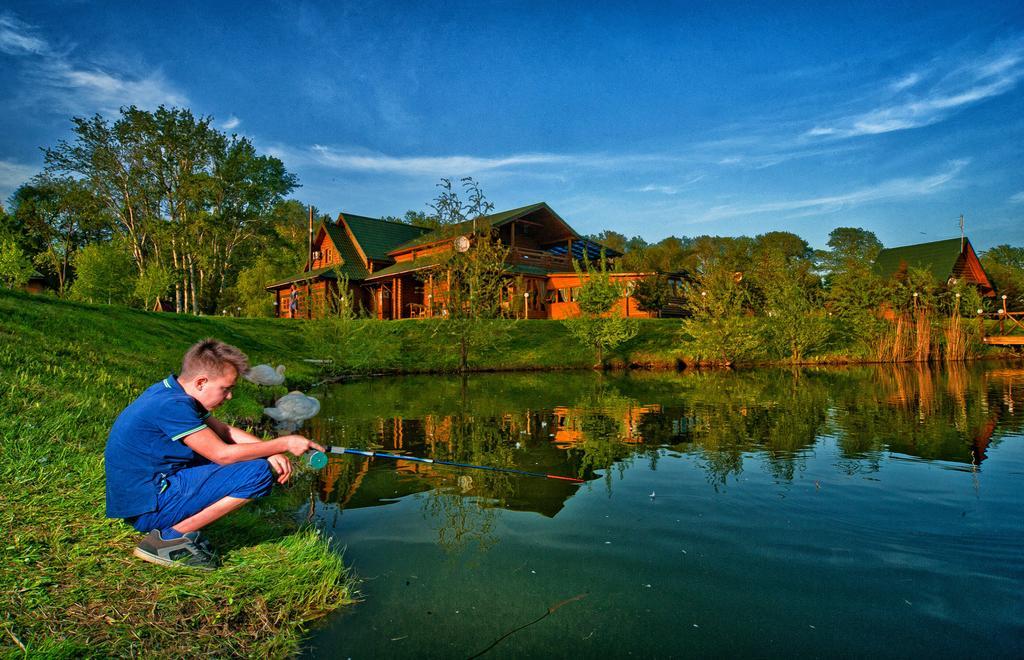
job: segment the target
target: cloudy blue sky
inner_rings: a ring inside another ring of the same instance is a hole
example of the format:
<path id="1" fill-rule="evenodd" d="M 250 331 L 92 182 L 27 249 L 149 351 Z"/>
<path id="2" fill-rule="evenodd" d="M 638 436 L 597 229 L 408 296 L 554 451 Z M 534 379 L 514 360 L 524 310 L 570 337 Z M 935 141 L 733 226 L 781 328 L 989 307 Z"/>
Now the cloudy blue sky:
<path id="1" fill-rule="evenodd" d="M 215 118 L 218 127 L 250 137 L 261 151 L 281 157 L 303 184 L 295 196 L 333 214 L 341 210 L 378 216 L 425 208 L 440 177 L 475 176 L 499 210 L 545 200 L 582 233 L 611 229 L 655 241 L 669 235 L 753 235 L 771 230 L 792 230 L 820 248 L 837 225 L 872 229 L 887 246 L 957 237 L 960 213 L 977 248 L 1024 243 L 1024 3 L 1007 2 L 753 3 L 451 2 L 270 3 L 186 2 L 85 3 L 6 0 L 0 8 L 0 190 L 2 198 L 41 167 L 41 148 L 69 135 L 70 116 L 97 113 L 113 118 L 121 105 L 178 105 Z"/>

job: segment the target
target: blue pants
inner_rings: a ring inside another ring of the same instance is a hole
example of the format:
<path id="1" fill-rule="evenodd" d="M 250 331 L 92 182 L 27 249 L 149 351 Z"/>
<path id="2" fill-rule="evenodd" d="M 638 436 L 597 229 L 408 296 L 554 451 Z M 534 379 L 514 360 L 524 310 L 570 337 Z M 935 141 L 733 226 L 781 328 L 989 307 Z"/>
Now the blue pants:
<path id="1" fill-rule="evenodd" d="M 192 516 L 225 497 L 252 499 L 268 495 L 274 482 L 274 472 L 265 458 L 224 465 L 210 463 L 183 469 L 167 477 L 158 498 L 157 510 L 125 520 L 138 531 L 145 532 L 155 529 L 166 529 Z"/>

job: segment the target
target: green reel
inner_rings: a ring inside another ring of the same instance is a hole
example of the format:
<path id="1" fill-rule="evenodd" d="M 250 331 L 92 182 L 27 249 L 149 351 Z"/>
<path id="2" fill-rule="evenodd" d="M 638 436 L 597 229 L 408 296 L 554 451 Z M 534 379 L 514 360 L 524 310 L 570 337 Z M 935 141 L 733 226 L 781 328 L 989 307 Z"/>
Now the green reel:
<path id="1" fill-rule="evenodd" d="M 329 459 L 326 453 L 314 450 L 306 451 L 306 456 L 308 464 L 313 469 L 318 470 L 322 469 L 328 465 Z"/>

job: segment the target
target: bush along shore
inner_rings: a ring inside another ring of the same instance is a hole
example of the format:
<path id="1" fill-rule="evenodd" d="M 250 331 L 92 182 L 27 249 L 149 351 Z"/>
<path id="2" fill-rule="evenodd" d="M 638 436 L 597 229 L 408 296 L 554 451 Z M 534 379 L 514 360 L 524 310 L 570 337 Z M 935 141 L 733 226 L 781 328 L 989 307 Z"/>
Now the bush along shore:
<path id="1" fill-rule="evenodd" d="M 4 455 L 0 467 L 0 535 L 4 539 L 0 575 L 0 650 L 45 655 L 289 655 L 297 651 L 306 623 L 354 600 L 354 578 L 346 571 L 339 553 L 313 531 L 296 524 L 292 512 L 311 495 L 309 474 L 211 528 L 208 533 L 225 554 L 223 568 L 210 574 L 162 570 L 130 557 L 138 535 L 122 523 L 105 519 L 102 453 L 108 429 L 119 412 L 148 385 L 178 368 L 183 353 L 196 339 L 213 336 L 241 347 L 254 363 L 287 364 L 287 386 L 273 389 L 275 395 L 350 374 L 453 372 L 460 370 L 460 346 L 466 342 L 470 370 L 588 369 L 596 364 L 594 350 L 556 321 L 481 320 L 469 325 L 426 320 L 395 322 L 343 319 L 308 321 L 189 316 L 145 312 L 118 306 L 93 305 L 0 290 L 0 441 Z M 979 340 L 977 325 L 956 318 L 918 314 L 885 320 L 864 320 L 857 326 L 818 317 L 794 328 L 766 318 L 734 317 L 717 327 L 712 321 L 641 320 L 635 336 L 604 355 L 603 367 L 673 368 L 695 364 L 828 363 L 953 359 L 1012 354 L 987 348 Z M 235 424 L 259 429 L 263 404 L 271 395 L 241 381 L 234 397 L 217 414 Z"/>

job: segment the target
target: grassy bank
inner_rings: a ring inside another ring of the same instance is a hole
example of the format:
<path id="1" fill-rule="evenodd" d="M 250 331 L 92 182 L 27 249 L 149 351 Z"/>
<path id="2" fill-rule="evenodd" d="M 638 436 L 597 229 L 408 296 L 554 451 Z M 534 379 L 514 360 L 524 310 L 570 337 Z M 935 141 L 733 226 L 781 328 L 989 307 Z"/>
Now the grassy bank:
<path id="1" fill-rule="evenodd" d="M 130 553 L 139 535 L 120 522 L 104 519 L 103 447 L 109 426 L 120 410 L 148 385 L 176 369 L 184 349 L 198 338 L 213 335 L 242 346 L 254 360 L 290 356 L 296 328 L 267 322 L 163 316 L 120 308 L 70 304 L 44 298 L 0 292 L 0 537 L 0 655 L 28 653 L 34 656 L 122 655 L 169 656 L 286 656 L 297 650 L 304 623 L 351 600 L 350 581 L 340 558 L 313 530 L 298 529 L 287 513 L 308 497 L 311 480 L 306 478 L 211 528 L 209 535 L 224 555 L 224 566 L 211 574 L 164 570 L 134 559 Z M 255 388 L 244 383 L 235 399 L 217 414 L 234 422 L 256 416 L 260 406 Z M 314 375 L 295 364 L 299 382 Z"/>

